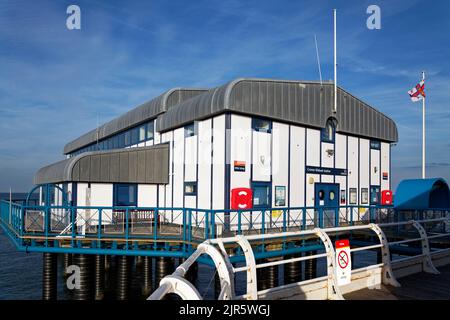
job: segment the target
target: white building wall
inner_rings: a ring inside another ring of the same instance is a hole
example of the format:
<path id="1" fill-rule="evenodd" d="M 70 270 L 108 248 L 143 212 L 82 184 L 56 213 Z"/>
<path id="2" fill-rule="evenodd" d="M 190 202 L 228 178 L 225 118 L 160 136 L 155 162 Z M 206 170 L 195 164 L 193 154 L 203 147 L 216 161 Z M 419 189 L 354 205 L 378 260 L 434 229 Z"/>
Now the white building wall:
<path id="1" fill-rule="evenodd" d="M 211 208 L 211 191 L 212 187 L 211 184 L 212 148 L 211 137 L 212 133 L 211 128 L 213 119 L 208 119 L 198 123 L 198 181 L 197 188 L 198 208 L 207 209 Z"/>
<path id="2" fill-rule="evenodd" d="M 347 171 L 348 177 L 347 202 L 350 205 L 357 205 L 359 202 L 359 187 L 358 183 L 359 179 L 359 165 L 358 161 L 359 147 L 358 148 L 359 143 L 359 139 L 354 137 L 348 137 L 348 173 Z M 349 190 L 356 187 L 356 202 L 352 204 L 350 197 L 351 194 Z"/>
<path id="3" fill-rule="evenodd" d="M 369 151 L 370 144 L 369 140 L 361 138 L 359 139 L 360 143 L 359 161 L 360 167 L 360 173 L 359 171 L 360 177 L 360 188 L 359 192 L 360 196 L 360 200 L 359 204 L 362 205 L 369 205 L 370 199 L 370 192 L 369 169 Z M 369 199 L 368 203 L 363 203 L 363 199 L 361 199 L 361 192 L 363 188 L 367 188 L 369 193 Z"/>
<path id="4" fill-rule="evenodd" d="M 305 204 L 305 163 L 306 159 L 305 146 L 305 128 L 296 126 L 291 126 L 290 147 L 290 207 L 303 207 Z"/>
<path id="5" fill-rule="evenodd" d="M 322 144 L 321 142 L 321 158 L 322 156 L 321 162 L 321 166 L 327 168 L 333 168 L 334 166 L 334 144 L 332 143 L 327 143 L 323 142 Z"/>
<path id="6" fill-rule="evenodd" d="M 307 128 L 309 129 L 306 129 L 306 138 L 307 142 L 306 149 L 307 147 L 306 154 L 307 162 L 307 166 L 320 166 L 320 144 L 321 146 L 320 137 L 320 132 L 319 130 L 311 129 Z"/>
<path id="7" fill-rule="evenodd" d="M 251 128 L 250 131 L 252 134 L 252 162 L 253 168 L 252 177 L 253 181 L 270 182 L 271 168 L 271 134 L 269 133 L 254 131 Z M 250 127 L 251 125 L 251 118 L 250 120 Z"/>
<path id="8" fill-rule="evenodd" d="M 289 125 L 273 122 L 272 139 L 272 207 L 275 207 L 275 186 L 281 186 L 285 187 L 286 196 L 285 203 L 283 207 L 287 207 L 289 203 L 289 184 L 288 186 L 289 178 L 288 176 L 289 172 Z"/>
<path id="9" fill-rule="evenodd" d="M 173 160 L 173 182 L 173 207 L 183 207 L 184 189 L 184 128 L 179 128 L 174 131 L 174 137 Z"/>
<path id="10" fill-rule="evenodd" d="M 213 118 L 213 145 L 212 143 L 213 151 L 213 168 L 212 172 L 213 176 L 212 183 L 212 194 L 213 208 L 218 209 L 224 209 L 225 197 L 224 199 L 225 192 L 224 187 L 225 189 L 225 115 L 221 115 Z"/>
<path id="11" fill-rule="evenodd" d="M 113 207 L 113 184 L 91 183 L 90 186 L 90 193 L 91 197 L 90 201 L 90 205 L 94 207 Z M 110 223 L 112 219 L 112 210 L 105 209 L 107 210 L 102 210 L 102 223 Z M 89 217 L 90 216 L 92 220 L 92 224 L 97 225 L 99 217 L 97 210 L 91 210 Z"/>
<path id="12" fill-rule="evenodd" d="M 385 171 L 388 175 L 388 179 L 386 180 L 382 179 L 381 182 L 381 190 L 389 190 L 390 188 L 390 183 L 389 183 L 391 178 L 390 165 L 390 144 L 382 142 L 381 145 L 381 178 L 383 174 Z"/>
<path id="13" fill-rule="evenodd" d="M 370 151 L 370 184 L 373 185 L 380 185 L 381 180 L 380 177 L 381 172 L 380 169 L 380 150 L 372 149 Z"/>
<path id="14" fill-rule="evenodd" d="M 320 130 L 306 128 L 306 165 L 319 167 L 321 159 L 321 151 Z M 314 206 L 315 192 L 315 183 L 321 182 L 320 175 L 316 174 L 306 174 L 306 206 Z M 309 216 L 313 215 L 313 212 L 308 212 Z"/>
<path id="15" fill-rule="evenodd" d="M 195 182 L 197 179 L 197 140 L 199 136 L 195 135 L 190 137 L 186 137 L 184 143 L 185 143 L 184 156 L 184 182 Z"/>
<path id="16" fill-rule="evenodd" d="M 230 137 L 231 141 L 230 185 L 231 189 L 241 187 L 250 187 L 250 168 L 252 147 L 251 126 L 251 118 L 237 115 L 231 115 L 231 133 Z M 234 161 L 245 161 L 245 171 L 234 171 Z M 261 170 L 255 170 L 255 163 L 254 166 L 254 173 L 253 180 L 263 179 L 265 175 L 258 175 Z M 270 144 L 267 148 L 267 145 L 264 150 L 270 149 Z M 255 152 L 254 148 L 252 152 Z M 256 179 L 255 176 L 255 171 L 256 173 Z"/>
<path id="17" fill-rule="evenodd" d="M 158 185 L 154 184 L 138 184 L 138 194 L 137 198 L 138 202 L 138 207 L 156 207 L 158 202 L 157 203 L 158 197 Z"/>

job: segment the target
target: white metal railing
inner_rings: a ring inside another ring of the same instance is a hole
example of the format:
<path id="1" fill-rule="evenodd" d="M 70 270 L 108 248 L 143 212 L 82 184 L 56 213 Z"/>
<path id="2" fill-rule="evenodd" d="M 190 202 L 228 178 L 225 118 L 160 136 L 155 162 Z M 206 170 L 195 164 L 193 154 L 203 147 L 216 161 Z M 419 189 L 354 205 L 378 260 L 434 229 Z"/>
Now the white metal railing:
<path id="1" fill-rule="evenodd" d="M 307 298 L 343 299 L 343 294 L 372 286 L 383 285 L 401 286 L 394 275 L 393 269 L 399 269 L 408 261 L 421 266 L 420 270 L 429 273 L 440 273 L 433 264 L 433 258 L 436 254 L 445 253 L 450 257 L 450 249 L 431 250 L 429 240 L 450 236 L 444 229 L 444 233 L 428 235 L 422 224 L 434 223 L 449 223 L 449 218 L 432 219 L 379 224 L 375 224 L 306 230 L 295 232 L 287 232 L 274 234 L 239 236 L 207 240 L 198 246 L 196 251 L 170 275 L 162 279 L 159 288 L 149 296 L 148 300 L 159 300 L 169 293 L 176 293 L 183 299 L 203 299 L 194 285 L 185 279 L 186 272 L 197 259 L 204 254 L 209 255 L 214 262 L 220 279 L 221 289 L 218 300 L 244 299 L 253 300 L 268 298 L 275 299 L 289 296 L 302 295 Z M 352 284 L 344 286 L 338 286 L 336 281 L 335 250 L 329 235 L 339 233 L 340 235 L 358 230 L 369 230 L 375 234 L 378 239 L 379 243 L 350 249 L 351 253 L 381 248 L 382 262 L 366 267 L 352 270 Z M 307 280 L 258 291 L 257 286 L 257 269 L 272 266 L 276 266 L 294 262 L 311 260 L 321 258 L 327 258 L 327 276 Z M 312 236 L 320 239 L 325 249 L 323 253 L 257 264 L 252 247 L 251 242 L 264 239 L 266 243 L 274 239 L 281 238 L 285 241 L 306 236 Z M 421 241 L 421 254 L 391 261 L 389 248 L 393 246 Z M 411 238 L 389 242 L 382 228 L 409 226 L 415 229 L 419 236 Z M 235 267 L 231 264 L 229 255 L 225 249 L 225 244 L 238 244 L 241 248 L 245 258 L 245 265 L 241 267 Z M 234 274 L 245 271 L 247 280 L 245 295 L 236 296 L 234 288 Z M 418 271 L 402 271 L 402 275 L 410 274 Z"/>

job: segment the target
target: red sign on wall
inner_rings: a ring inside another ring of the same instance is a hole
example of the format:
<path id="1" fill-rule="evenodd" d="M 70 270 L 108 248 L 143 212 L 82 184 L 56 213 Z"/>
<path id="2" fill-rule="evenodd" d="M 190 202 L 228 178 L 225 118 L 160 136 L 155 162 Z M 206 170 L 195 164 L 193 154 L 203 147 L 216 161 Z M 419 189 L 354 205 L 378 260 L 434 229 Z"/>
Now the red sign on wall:
<path id="1" fill-rule="evenodd" d="M 238 210 L 251 209 L 253 200 L 252 197 L 252 189 L 248 188 L 236 188 L 231 190 L 231 209 L 234 210 Z"/>

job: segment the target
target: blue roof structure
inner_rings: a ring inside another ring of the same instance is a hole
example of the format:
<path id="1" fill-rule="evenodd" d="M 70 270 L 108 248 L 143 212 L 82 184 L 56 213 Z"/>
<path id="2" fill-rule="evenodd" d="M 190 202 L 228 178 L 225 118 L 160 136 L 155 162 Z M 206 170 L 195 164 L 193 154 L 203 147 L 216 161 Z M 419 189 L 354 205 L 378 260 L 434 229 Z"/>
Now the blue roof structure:
<path id="1" fill-rule="evenodd" d="M 448 184 L 443 178 L 432 178 L 430 179 L 411 179 L 403 180 L 398 186 L 395 194 L 394 205 L 395 209 L 409 210 L 435 208 L 443 209 L 446 208 L 450 208 L 450 193 Z"/>

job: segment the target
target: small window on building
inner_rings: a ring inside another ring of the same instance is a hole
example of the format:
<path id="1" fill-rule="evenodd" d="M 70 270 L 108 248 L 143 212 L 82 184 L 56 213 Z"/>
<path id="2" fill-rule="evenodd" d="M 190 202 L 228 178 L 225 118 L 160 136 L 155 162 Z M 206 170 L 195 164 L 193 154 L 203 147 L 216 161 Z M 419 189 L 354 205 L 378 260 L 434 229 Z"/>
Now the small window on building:
<path id="1" fill-rule="evenodd" d="M 357 189 L 355 188 L 350 188 L 349 191 L 349 202 L 352 206 L 353 205 L 357 204 Z"/>
<path id="2" fill-rule="evenodd" d="M 193 195 L 197 195 L 197 183 L 195 182 L 185 182 L 184 187 L 184 194 L 192 196 Z"/>
<path id="3" fill-rule="evenodd" d="M 380 141 L 372 140 L 370 142 L 370 148 L 373 149 L 380 150 L 381 146 L 381 145 Z"/>
<path id="4" fill-rule="evenodd" d="M 139 142 L 142 142 L 146 140 L 146 136 L 147 126 L 146 124 L 139 126 Z"/>
<path id="5" fill-rule="evenodd" d="M 185 137 L 190 137 L 196 135 L 196 127 L 195 123 L 190 123 L 192 124 L 187 125 L 184 127 Z"/>
<path id="6" fill-rule="evenodd" d="M 135 127 L 137 128 L 133 128 L 129 131 L 131 131 L 131 140 L 130 144 L 133 145 L 134 145 L 138 144 L 139 132 L 139 128 Z"/>
<path id="7" fill-rule="evenodd" d="M 286 204 L 286 187 L 284 186 L 275 186 L 275 206 L 285 206 Z"/>
<path id="8" fill-rule="evenodd" d="M 147 123 L 147 133 L 146 140 L 152 140 L 154 137 L 154 121 L 151 121 Z"/>
<path id="9" fill-rule="evenodd" d="M 272 122 L 269 120 L 258 118 L 252 118 L 252 129 L 256 131 L 270 133 L 272 129 Z"/>
<path id="10" fill-rule="evenodd" d="M 137 206 L 137 185 L 135 184 L 115 184 L 114 186 L 113 203 L 114 206 Z"/>
<path id="11" fill-rule="evenodd" d="M 118 134 L 117 139 L 118 137 L 118 148 L 124 148 L 125 146 L 125 133 L 122 133 Z"/>
<path id="12" fill-rule="evenodd" d="M 326 124 L 325 128 L 322 129 L 321 134 L 321 138 L 322 142 L 327 142 L 332 143 L 335 141 L 336 121 L 333 119 L 328 119 L 326 123 Z"/>
<path id="13" fill-rule="evenodd" d="M 270 193 L 271 188 L 269 183 L 254 183 L 252 188 L 253 190 L 253 207 L 257 208 L 261 208 L 270 207 L 271 199 L 271 191 Z"/>
<path id="14" fill-rule="evenodd" d="M 131 132 L 129 131 L 127 131 L 124 133 L 125 137 L 125 147 L 127 147 L 131 145 Z"/>
<path id="15" fill-rule="evenodd" d="M 361 204 L 368 204 L 369 200 L 368 202 L 368 188 L 362 188 L 361 191 Z"/>
<path id="16" fill-rule="evenodd" d="M 370 199 L 370 204 L 373 205 L 378 205 L 380 202 L 380 187 L 376 186 L 371 186 L 370 194 L 371 192 Z"/>

